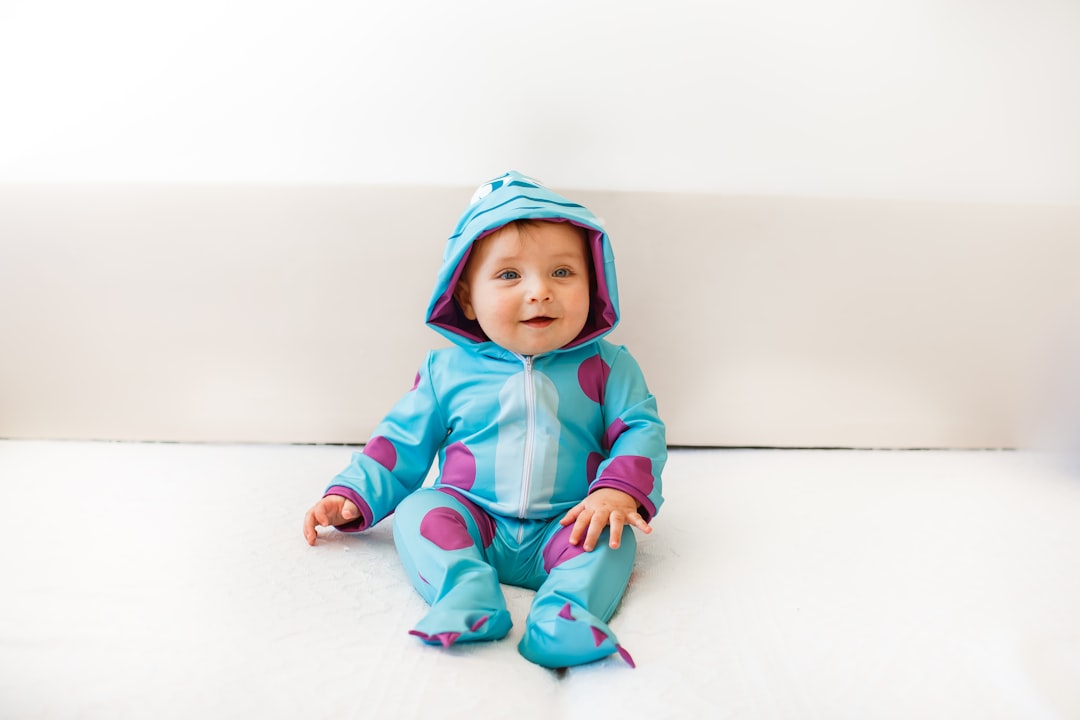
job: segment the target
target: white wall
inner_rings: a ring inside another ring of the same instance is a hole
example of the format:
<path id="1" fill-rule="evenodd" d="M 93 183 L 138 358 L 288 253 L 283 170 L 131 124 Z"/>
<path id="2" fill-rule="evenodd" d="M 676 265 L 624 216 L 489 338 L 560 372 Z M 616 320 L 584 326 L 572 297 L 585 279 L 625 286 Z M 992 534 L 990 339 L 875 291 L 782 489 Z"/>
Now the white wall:
<path id="1" fill-rule="evenodd" d="M 361 443 L 408 386 L 427 348 L 445 343 L 421 322 L 446 236 L 472 188 L 266 185 L 0 185 L 0 237 L 15 239 L 0 244 L 0 437 Z M 1080 206 L 1068 207 L 597 191 L 563 189 L 605 217 L 615 245 L 624 320 L 612 337 L 629 346 L 643 367 L 675 444 L 752 446 L 997 447 L 1020 445 L 1040 392 L 1076 389 L 1076 365 L 1062 353 L 1064 335 L 1080 332 Z M 1063 365 L 1060 381 L 1046 384 L 1054 359 Z"/>
<path id="2" fill-rule="evenodd" d="M 543 3 L 418 0 L 395 2 L 267 0 L 148 2 L 144 0 L 4 0 L 0 8 L 0 182 L 235 182 L 471 185 L 514 166 L 560 187 L 739 194 L 886 197 L 1065 203 L 1080 202 L 1080 2 L 1073 0 L 670 0 L 555 0 Z"/>

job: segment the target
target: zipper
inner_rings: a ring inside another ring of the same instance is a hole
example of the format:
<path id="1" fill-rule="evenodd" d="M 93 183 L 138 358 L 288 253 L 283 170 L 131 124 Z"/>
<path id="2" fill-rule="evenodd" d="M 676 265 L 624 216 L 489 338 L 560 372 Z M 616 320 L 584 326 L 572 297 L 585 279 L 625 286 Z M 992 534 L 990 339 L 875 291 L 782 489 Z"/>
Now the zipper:
<path id="1" fill-rule="evenodd" d="M 521 488 L 521 497 L 519 509 L 519 518 L 524 518 L 527 511 L 528 500 L 530 492 L 533 457 L 535 450 L 535 395 L 533 379 L 533 356 L 519 356 L 524 365 L 524 385 L 526 412 L 526 431 Z"/>

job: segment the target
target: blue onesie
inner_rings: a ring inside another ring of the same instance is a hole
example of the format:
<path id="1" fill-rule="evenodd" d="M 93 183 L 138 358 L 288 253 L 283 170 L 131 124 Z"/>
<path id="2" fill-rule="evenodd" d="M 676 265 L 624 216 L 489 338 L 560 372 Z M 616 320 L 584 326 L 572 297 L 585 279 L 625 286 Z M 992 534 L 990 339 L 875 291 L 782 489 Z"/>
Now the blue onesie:
<path id="1" fill-rule="evenodd" d="M 558 668 L 590 662 L 617 652 L 633 664 L 607 624 L 622 596 L 632 569 L 637 544 L 628 525 L 619 549 L 609 548 L 607 528 L 594 550 L 588 553 L 569 543 L 570 527 L 561 527 L 559 520 L 590 493 L 600 488 L 617 488 L 635 498 L 646 521 L 655 516 L 662 503 L 661 474 L 666 458 L 665 429 L 638 365 L 626 349 L 603 340 L 619 320 L 616 274 L 608 236 L 593 213 L 514 171 L 480 187 L 449 240 L 427 315 L 427 324 L 453 342 L 453 347 L 430 351 L 410 390 L 378 426 L 366 446 L 332 482 L 325 495 L 343 495 L 360 507 L 361 519 L 338 530 L 365 530 L 394 512 L 394 540 L 409 579 L 432 608 L 410 633 L 435 645 L 503 638 L 512 625 L 499 582 L 537 590 L 518 649 L 527 659 L 546 667 Z M 517 219 L 566 221 L 584 229 L 593 266 L 589 317 L 581 334 L 566 346 L 542 355 L 522 357 L 489 341 L 475 321 L 467 319 L 453 295 L 474 241 Z M 433 487 L 421 487 L 435 457 L 440 471 Z"/>

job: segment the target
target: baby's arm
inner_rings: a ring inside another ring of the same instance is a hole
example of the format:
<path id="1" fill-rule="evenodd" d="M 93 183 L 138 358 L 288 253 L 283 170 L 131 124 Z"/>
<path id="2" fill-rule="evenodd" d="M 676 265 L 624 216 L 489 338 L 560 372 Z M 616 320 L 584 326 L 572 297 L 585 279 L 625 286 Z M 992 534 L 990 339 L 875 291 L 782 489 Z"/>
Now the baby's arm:
<path id="1" fill-rule="evenodd" d="M 360 517 L 359 507 L 351 501 L 339 495 L 328 495 L 316 503 L 305 515 L 303 532 L 308 544 L 314 546 L 318 536 L 317 527 L 324 527 L 344 525 L 354 521 Z"/>
<path id="2" fill-rule="evenodd" d="M 587 552 L 593 550 L 604 528 L 611 525 L 609 546 L 617 549 L 620 545 L 624 526 L 628 524 L 636 527 L 647 534 L 652 532 L 652 528 L 638 511 L 638 501 L 630 495 L 614 488 L 600 488 L 590 494 L 580 503 L 569 511 L 559 522 L 565 527 L 574 524 L 569 541 L 573 545 L 578 545 L 584 533 L 583 549 Z"/>
<path id="3" fill-rule="evenodd" d="M 407 392 L 377 426 L 362 451 L 353 453 L 349 465 L 332 479 L 322 498 L 305 514 L 304 535 L 308 543 L 314 545 L 318 538 L 317 527 L 332 526 L 343 532 L 356 532 L 369 529 L 391 514 L 401 501 L 421 486 L 448 431 L 431 378 L 438 354 L 431 352 L 417 374 L 412 389 Z"/>

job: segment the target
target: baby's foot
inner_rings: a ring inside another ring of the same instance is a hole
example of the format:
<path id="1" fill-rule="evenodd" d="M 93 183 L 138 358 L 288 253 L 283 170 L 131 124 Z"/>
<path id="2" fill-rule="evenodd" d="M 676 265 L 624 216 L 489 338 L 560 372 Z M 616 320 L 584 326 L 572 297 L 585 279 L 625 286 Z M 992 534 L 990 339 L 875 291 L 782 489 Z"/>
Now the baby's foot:
<path id="1" fill-rule="evenodd" d="M 433 607 L 431 612 L 420 621 L 415 629 L 409 631 L 410 635 L 416 636 L 428 645 L 441 645 L 446 649 L 459 642 L 475 642 L 501 639 L 509 632 L 511 625 L 509 613 L 504 610 L 497 611 L 464 613 L 456 612 L 443 612 Z"/>
<path id="2" fill-rule="evenodd" d="M 603 622 L 580 608 L 575 609 L 567 602 L 558 613 L 551 617 L 537 618 L 534 614 L 529 617 L 524 635 L 519 645 L 519 652 L 530 661 L 549 668 L 561 668 L 593 662 L 616 653 L 631 667 L 635 667 L 632 657 L 617 641 L 609 627 Z"/>

